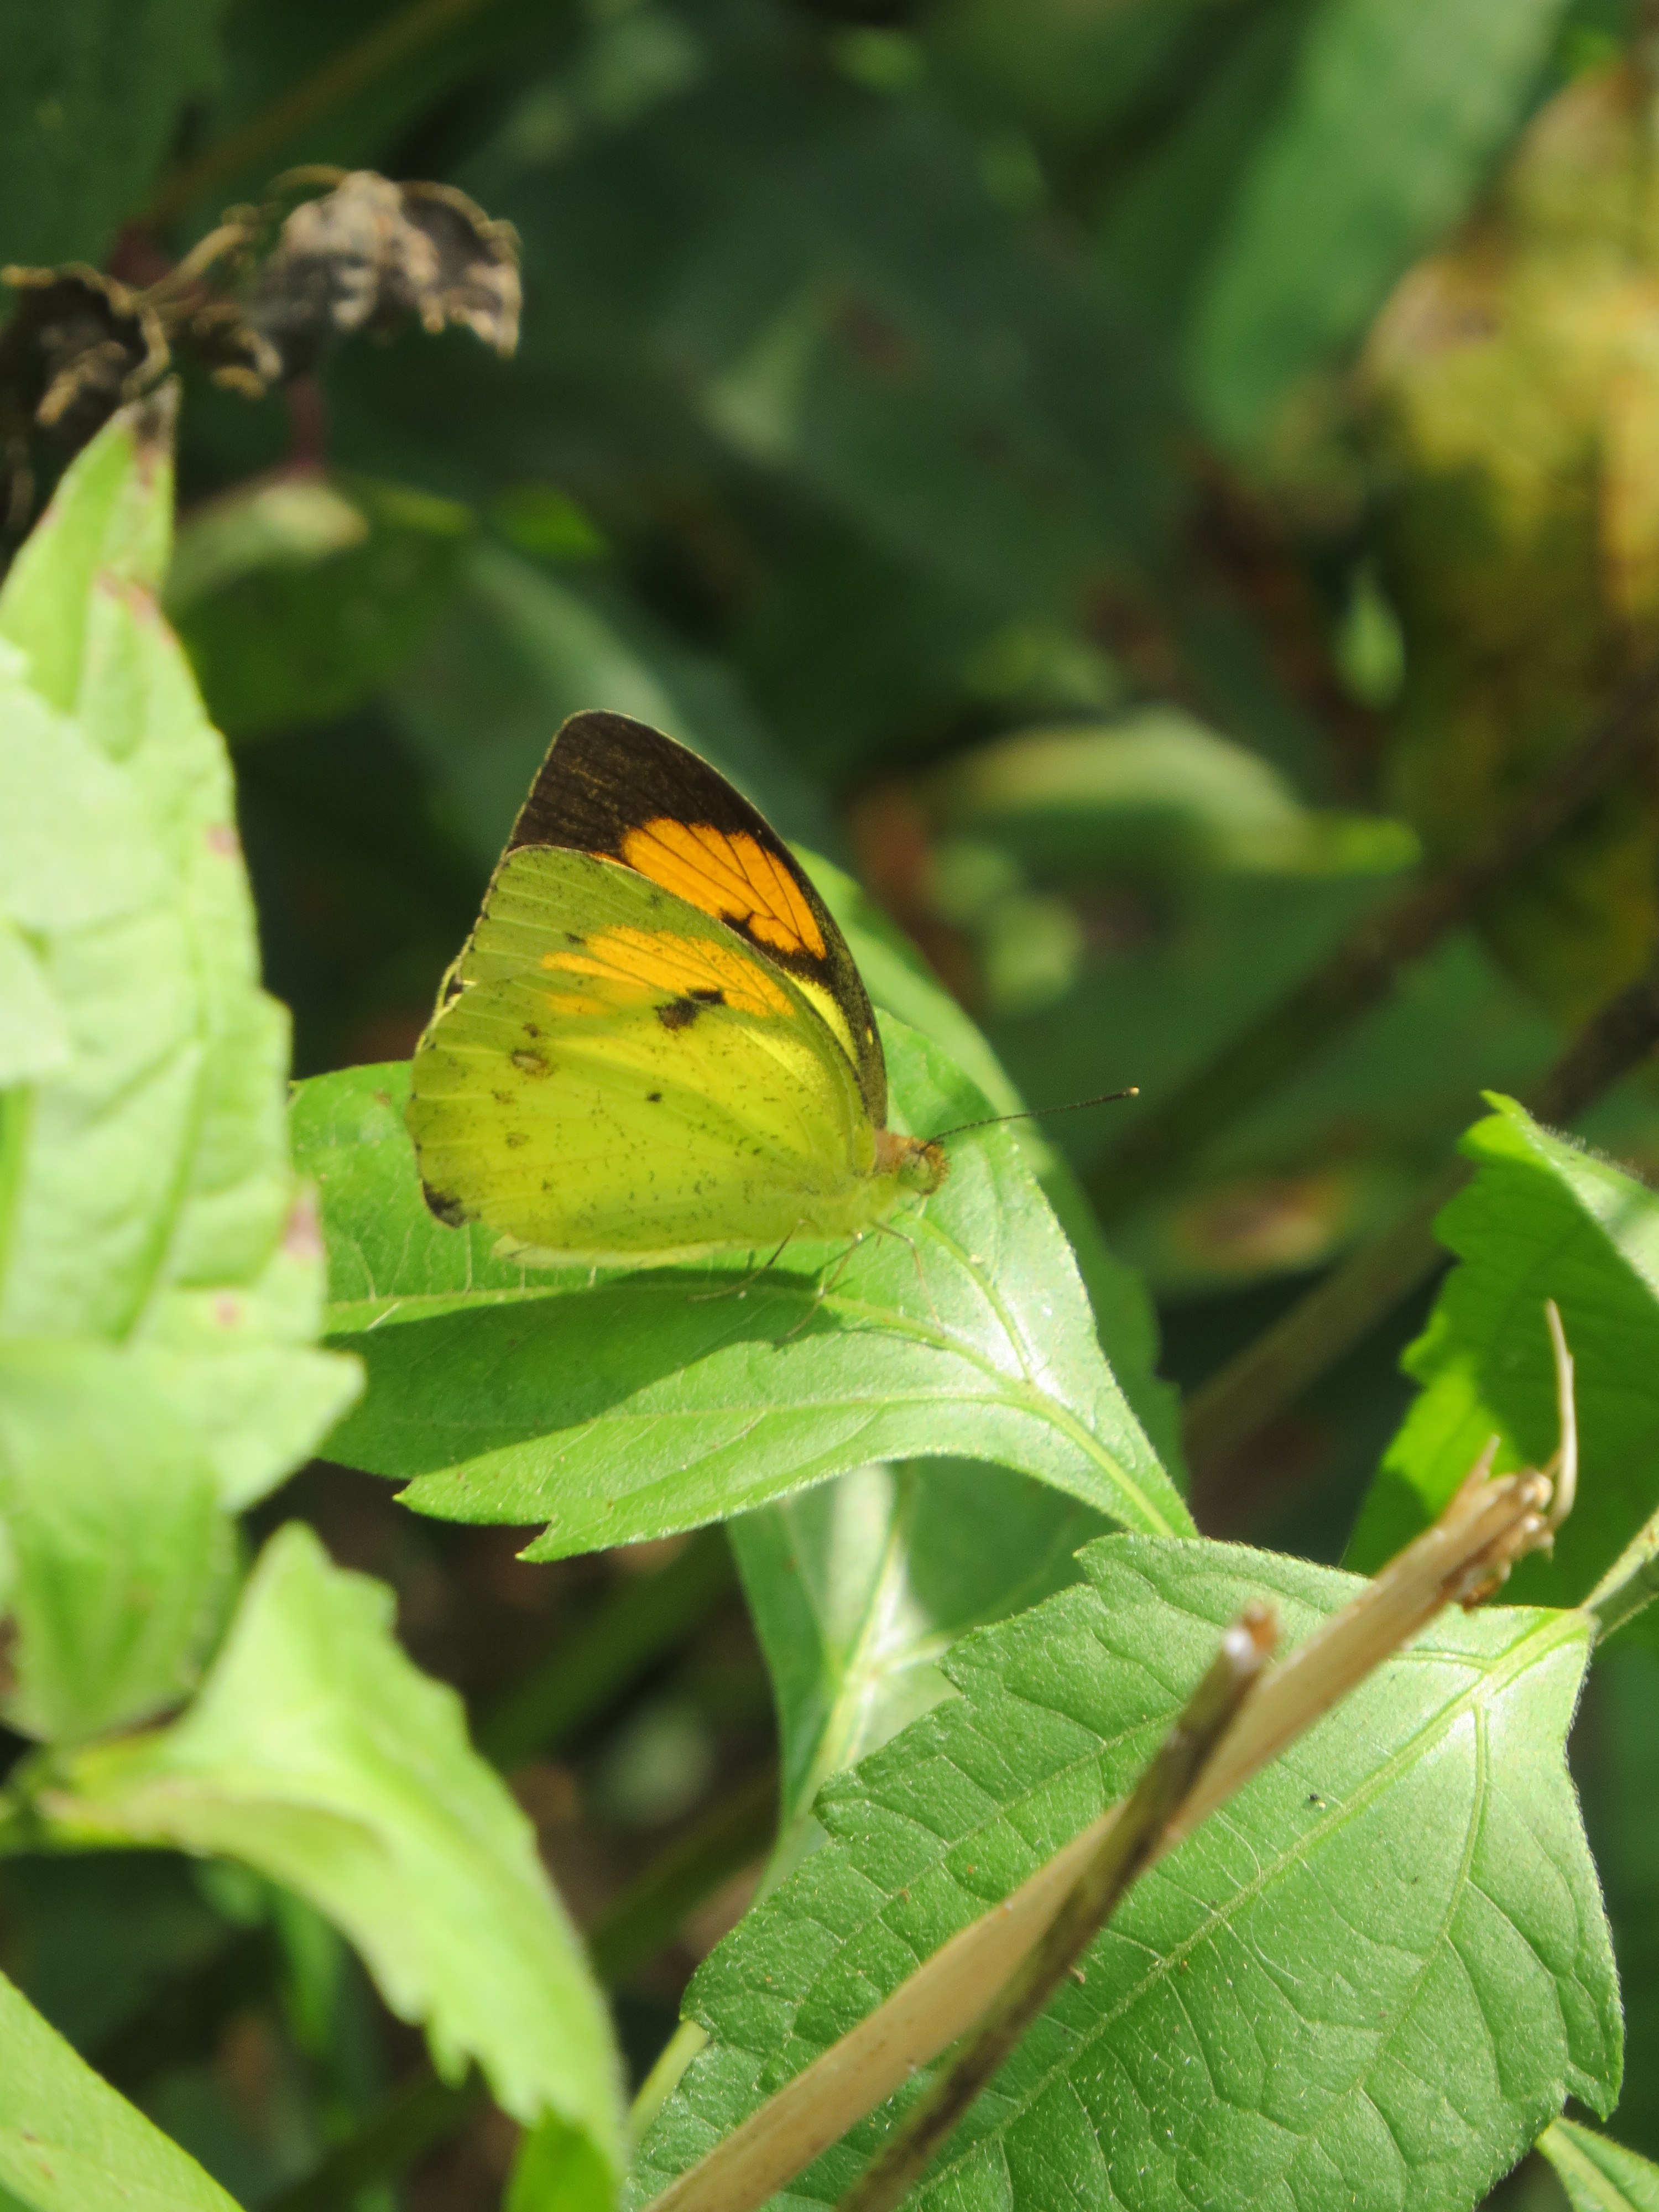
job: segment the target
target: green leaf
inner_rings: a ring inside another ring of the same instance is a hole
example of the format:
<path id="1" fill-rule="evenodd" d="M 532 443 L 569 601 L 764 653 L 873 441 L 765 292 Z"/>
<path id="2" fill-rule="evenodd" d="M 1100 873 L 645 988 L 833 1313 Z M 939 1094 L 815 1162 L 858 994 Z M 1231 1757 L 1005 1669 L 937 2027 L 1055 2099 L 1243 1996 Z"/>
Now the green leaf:
<path id="1" fill-rule="evenodd" d="M 1246 444 L 1261 432 L 1291 381 L 1359 334 L 1397 276 L 1464 210 L 1524 109 L 1562 11 L 1562 0 L 1324 0 L 1313 14 L 1283 107 L 1226 204 L 1229 212 L 1191 312 L 1187 345 L 1189 382 L 1210 427 L 1228 443 Z"/>
<path id="2" fill-rule="evenodd" d="M 829 824 L 821 799 L 768 739 L 726 672 L 691 653 L 621 596 L 592 581 L 557 575 L 497 544 L 483 543 L 468 553 L 452 604 L 397 685 L 387 704 L 434 779 L 447 814 L 483 867 L 493 866 L 555 731 L 568 714 L 599 702 L 666 731 L 705 755 L 754 799 L 785 834 L 823 836 Z"/>
<path id="3" fill-rule="evenodd" d="M 1057 2192 L 1093 2203 L 1296 2204 L 1306 2212 L 1384 2203 L 1407 2212 L 1467 2206 L 1521 2155 L 1571 2093 L 1605 2113 L 1618 2090 L 1620 2020 L 1609 1939 L 1562 1751 L 1588 1649 L 1581 1616 L 1500 1608 L 1442 1616 L 1141 1882 L 945 2151 L 915 2201 L 965 2212 L 1050 2212 Z M 823 1792 L 817 1810 L 832 1840 L 742 1923 L 693 1979 L 687 2006 L 711 2036 L 645 2142 L 629 2203 L 640 2205 L 892 1990 L 921 1958 L 1006 1894 L 1133 1782 L 1244 1601 L 1271 1596 L 1292 1644 L 1354 1592 L 1352 1577 L 1238 1547 L 1112 1536 L 1082 1556 L 1091 1583 L 959 1643 L 944 1668 L 960 1692 Z M 790 2203 L 832 2204 L 927 2075 L 793 2184 Z"/>
<path id="4" fill-rule="evenodd" d="M 1545 2130 L 1537 2146 L 1556 2170 L 1575 2212 L 1659 2212 L 1659 2166 L 1583 2126 L 1559 2119 Z"/>
<path id="5" fill-rule="evenodd" d="M 550 1523 L 526 1556 L 543 1559 L 672 1532 L 730 1515 L 879 1456 L 948 1454 L 991 1458 L 1043 1480 L 1117 1521 L 1159 1532 L 1187 1526 L 1186 1512 L 1102 1359 L 1075 1261 L 1012 1139 L 991 1129 L 955 1146 L 951 1176 L 937 1199 L 851 1251 L 789 1255 L 745 1284 L 746 1265 L 637 1271 L 589 1285 L 588 1270 L 528 1276 L 475 1256 L 488 1237 L 425 1221 L 410 1152 L 397 1119 L 405 1076 L 386 1069 L 365 1101 L 365 1071 L 307 1086 L 324 1114 L 295 1121 L 303 1160 L 319 1182 L 338 1270 L 331 1340 L 361 1352 L 371 1378 L 362 1408 L 335 1431 L 329 1449 L 345 1462 L 408 1480 L 407 1503 L 445 1518 Z M 885 1026 L 895 1101 L 907 1125 L 939 1129 L 984 1112 L 982 1097 L 919 1037 Z M 345 1133 L 343 1176 L 316 1139 Z M 380 1140 L 367 1163 L 362 1137 L 379 1115 Z"/>
<path id="6" fill-rule="evenodd" d="M 1100 1517 L 1069 1498 L 1001 1468 L 967 1461 L 918 1461 L 898 1466 L 873 1465 L 732 1522 L 728 1532 L 772 1681 L 782 1741 L 781 1833 L 774 1879 L 820 1836 L 811 1806 L 826 1778 L 877 1749 L 911 1720 L 953 1692 L 940 1664 L 947 1650 L 965 1631 L 1022 1609 L 1077 1577 L 1073 1554 L 1102 1529 Z"/>
<path id="7" fill-rule="evenodd" d="M 331 717 L 357 704 L 392 679 L 420 647 L 452 591 L 475 524 L 466 507 L 405 487 L 347 476 L 336 480 L 280 478 L 236 489 L 198 511 L 182 530 L 167 598 L 214 720 L 233 738 Z"/>
<path id="8" fill-rule="evenodd" d="M 232 2199 L 190 2157 L 106 2082 L 32 2008 L 10 1983 L 0 1975 L 0 2198 L 31 2208 L 30 2212 L 237 2212 Z"/>
<path id="9" fill-rule="evenodd" d="M 1009 1131 L 1022 1161 L 1035 1177 L 1069 1241 L 1091 1302 L 1100 1342 L 1121 1389 L 1165 1468 L 1178 1484 L 1184 1484 L 1178 1394 L 1157 1376 L 1158 1330 L 1156 1310 L 1139 1274 L 1116 1258 L 1103 1237 L 1096 1213 L 1069 1164 L 1032 1121 L 1012 1122 Z M 820 859 L 811 859 L 814 879 L 846 935 L 874 1003 L 939 1046 L 983 1093 L 994 1114 L 1018 1114 L 1025 1104 L 980 1030 L 925 966 L 915 947 L 847 875 Z"/>
<path id="10" fill-rule="evenodd" d="M 417 1673 L 395 1643 L 391 1591 L 332 1565 L 307 1528 L 291 1522 L 265 1548 L 213 1670 L 190 1710 L 173 1727 L 66 1759 L 40 1803 L 58 1837 L 76 1842 L 162 1844 L 241 1861 L 306 1898 L 357 1944 L 393 2011 L 425 2023 L 436 2064 L 451 2079 L 477 2058 L 504 2110 L 529 2126 L 552 2112 L 587 2139 L 605 2166 L 620 2167 L 619 2083 L 603 2004 L 537 1856 L 532 1832 L 499 1778 L 470 1747 L 456 1694 Z"/>
<path id="11" fill-rule="evenodd" d="M 211 83 L 216 72 L 222 0 L 76 0 L 62 7 L 8 7 L 3 33 L 7 67 L 0 76 L 0 262 L 54 264 L 75 258 L 100 264 L 119 223 L 133 214 L 172 138 L 181 106 Z"/>
<path id="12" fill-rule="evenodd" d="M 0 1091 L 15 1085 L 31 1084 L 58 1072 L 70 1059 L 70 1048 L 66 1025 L 39 961 L 27 939 L 7 917 L 0 914 Z"/>
<path id="13" fill-rule="evenodd" d="M 172 491 L 170 408 L 166 396 L 118 416 L 76 461 L 0 592 L 0 913 L 58 1024 L 58 1057 L 6 1097 L 0 1196 L 0 1471 L 18 1581 L 12 1597 L 23 1637 L 8 1717 L 33 1732 L 70 1736 L 138 1717 L 183 1693 L 215 1621 L 229 1552 L 227 1513 L 258 1498 L 307 1455 L 358 1384 L 353 1364 L 312 1348 L 322 1312 L 323 1261 L 309 1200 L 291 1172 L 285 1119 L 286 1018 L 258 988 L 257 941 L 224 753 L 154 599 L 167 555 Z"/>
<path id="14" fill-rule="evenodd" d="M 1349 1564 L 1369 1571 L 1434 1518 L 1494 1434 L 1499 1438 L 1498 1469 L 1545 1465 L 1557 1445 L 1556 1383 L 1543 1301 L 1555 1298 L 1574 1358 L 1580 1455 L 1577 1502 L 1557 1537 L 1554 1560 L 1528 1560 L 1516 1575 L 1516 1594 L 1559 1604 L 1580 1601 L 1659 1501 L 1659 1201 L 1632 1177 L 1539 1126 L 1514 1102 L 1488 1093 L 1496 1112 L 1468 1132 L 1462 1148 L 1479 1172 L 1437 1218 L 1436 1231 L 1462 1261 L 1443 1286 L 1426 1329 L 1404 1357 L 1420 1392 L 1384 1458 L 1350 1546 Z"/>
<path id="15" fill-rule="evenodd" d="M 1 1711 L 13 1728 L 51 1741 L 70 1740 L 146 1717 L 184 1697 L 219 1620 L 233 1566 L 230 1523 L 221 1510 L 214 1471 L 191 1428 L 118 1350 L 97 1344 L 0 1340 L 0 1510 L 16 1579 L 10 1601 L 19 1638 Z"/>
<path id="16" fill-rule="evenodd" d="M 591 2139 L 556 2118 L 545 2121 L 524 2137 L 515 2159 L 502 2212 L 611 2212 L 617 2201 L 617 2176 Z"/>

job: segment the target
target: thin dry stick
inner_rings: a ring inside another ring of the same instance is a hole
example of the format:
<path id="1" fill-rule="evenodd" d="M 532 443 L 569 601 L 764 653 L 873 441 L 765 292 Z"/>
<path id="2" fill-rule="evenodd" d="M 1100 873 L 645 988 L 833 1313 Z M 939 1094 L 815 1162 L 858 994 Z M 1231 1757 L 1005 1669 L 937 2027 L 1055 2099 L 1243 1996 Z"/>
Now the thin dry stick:
<path id="1" fill-rule="evenodd" d="M 1226 1632 L 1214 1662 L 1129 1798 L 1123 1804 L 1044 1935 L 1008 1982 L 966 2045 L 842 2199 L 837 2212 L 892 2212 L 1032 2024 L 1158 1848 L 1169 1826 L 1256 1680 L 1279 1632 L 1272 1609 L 1254 1604 Z"/>
<path id="2" fill-rule="evenodd" d="M 1042 1936 L 1121 1812 L 1115 1804 L 1008 1897 L 948 1941 L 880 2005 L 653 2200 L 651 2212 L 754 2212 L 852 2127 L 976 2023 Z M 1347 1606 L 1262 1678 L 1162 1832 L 1152 1856 L 1169 1851 L 1439 1611 L 1492 1585 L 1519 1556 L 1548 1541 L 1549 1478 L 1535 1472 L 1489 1480 L 1478 1465 L 1443 1514 Z"/>
<path id="3" fill-rule="evenodd" d="M 1542 775 L 1464 863 L 1431 873 L 1361 921 L 1326 961 L 1165 1097 L 1084 1178 L 1097 1210 L 1109 1224 L 1162 1194 L 1212 1136 L 1300 1070 L 1341 1031 L 1389 995 L 1400 974 L 1470 915 L 1494 888 L 1571 823 L 1650 740 L 1659 691 L 1659 663 L 1635 678 L 1574 750 Z"/>
<path id="4" fill-rule="evenodd" d="M 1224 1465 L 1260 1429 L 1367 1334 L 1387 1313 L 1445 1264 L 1449 1255 L 1432 1235 L 1435 1217 L 1470 1177 L 1471 1169 L 1459 1161 L 1432 1179 L 1397 1223 L 1358 1248 L 1291 1309 L 1190 1396 L 1184 1416 L 1183 1441 L 1189 1466 L 1197 1480 Z M 1589 1021 L 1525 1097 L 1530 1111 L 1547 1124 L 1566 1125 L 1649 1055 L 1659 1038 L 1659 962 Z"/>

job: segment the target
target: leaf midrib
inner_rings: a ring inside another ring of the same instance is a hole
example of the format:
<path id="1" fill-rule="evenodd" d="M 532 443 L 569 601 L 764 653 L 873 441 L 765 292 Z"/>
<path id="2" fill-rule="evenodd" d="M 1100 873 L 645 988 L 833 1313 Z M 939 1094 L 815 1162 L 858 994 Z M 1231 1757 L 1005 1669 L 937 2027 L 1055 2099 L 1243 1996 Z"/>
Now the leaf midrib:
<path id="1" fill-rule="evenodd" d="M 1575 1611 L 1553 1615 L 1487 1665 L 1474 1656 L 1409 1648 L 1396 1656 L 1395 1665 L 1464 1663 L 1479 1669 L 1476 1680 L 1431 1715 L 1334 1813 L 1267 1863 L 1259 1861 L 1256 1875 L 1237 1887 L 1225 1903 L 1208 1911 L 1194 1931 L 1165 1954 L 1073 2045 L 1066 2060 L 1048 2069 L 994 2128 L 964 2146 L 957 2156 L 929 2169 L 928 2186 L 935 2186 L 984 2142 L 1004 2132 L 1076 2059 L 1079 2051 L 1092 2044 L 1150 1989 L 1268 1885 L 1296 1865 L 1310 1839 L 1322 1843 L 1370 1806 L 1401 1771 L 1417 1762 L 1462 1718 L 1483 1693 L 1496 1694 L 1583 1631 L 1583 1616 Z M 1140 1730 L 1141 1723 L 1099 1740 L 1093 1750 L 1049 1771 L 1037 1788 L 1009 1798 L 997 1808 L 994 1820 L 1007 1824 L 1022 1806 L 1034 1806 L 1069 1777 L 1098 1763 L 1103 1754 Z M 952 1839 L 933 1863 L 937 1868 L 992 1825 L 989 1821 Z M 840 1956 L 856 1935 L 875 1925 L 894 1899 L 890 1892 L 877 1911 L 837 1948 Z M 726 2039 L 763 2063 L 778 2055 Z"/>

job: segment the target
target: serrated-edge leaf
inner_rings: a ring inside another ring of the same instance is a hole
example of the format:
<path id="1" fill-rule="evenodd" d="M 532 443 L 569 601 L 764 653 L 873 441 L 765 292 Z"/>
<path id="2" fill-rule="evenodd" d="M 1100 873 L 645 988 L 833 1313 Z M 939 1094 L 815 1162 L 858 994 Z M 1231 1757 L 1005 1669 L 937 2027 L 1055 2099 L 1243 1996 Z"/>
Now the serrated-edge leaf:
<path id="1" fill-rule="evenodd" d="M 589 2136 L 612 2171 L 621 2170 L 619 2087 L 604 2005 L 538 1856 L 532 1831 L 499 1778 L 470 1747 L 457 1694 L 414 1669 L 392 1635 L 392 1593 L 361 1576 L 333 1567 L 311 1530 L 295 1522 L 270 1541 L 211 1672 L 191 1709 L 168 1729 L 85 1751 L 60 1766 L 61 1784 L 41 1794 L 40 1808 L 60 1838 L 105 1843 L 149 1842 L 240 1860 L 306 1898 L 357 1944 L 393 2011 L 425 2024 L 439 2069 L 453 2076 L 476 2057 L 504 2110 L 530 2126 L 550 2111 Z"/>
<path id="2" fill-rule="evenodd" d="M 1493 1434 L 1498 1437 L 1498 1469 L 1546 1465 L 1557 1444 L 1556 1382 L 1543 1301 L 1556 1300 L 1574 1357 L 1580 1462 L 1577 1504 L 1557 1537 L 1554 1559 L 1525 1562 L 1515 1580 L 1517 1595 L 1557 1601 L 1581 1600 L 1659 1501 L 1659 1396 L 1651 1379 L 1659 1354 L 1659 1200 L 1632 1176 L 1536 1123 L 1513 1101 L 1489 1092 L 1493 1112 L 1468 1130 L 1461 1146 L 1478 1173 L 1437 1218 L 1436 1233 L 1460 1261 L 1443 1285 L 1424 1334 L 1409 1346 L 1401 1363 L 1420 1390 L 1383 1457 L 1349 1548 L 1349 1564 L 1370 1569 L 1432 1519 Z"/>
<path id="3" fill-rule="evenodd" d="M 1189 1519 L 1103 1359 L 1074 1257 L 1018 1148 L 1003 1130 L 988 1130 L 962 1148 L 939 1197 L 845 1257 L 826 1249 L 807 1275 L 775 1266 L 734 1297 L 707 1297 L 708 1289 L 741 1286 L 732 1271 L 651 1270 L 598 1285 L 433 1314 L 392 1295 L 345 1340 L 366 1359 L 372 1386 L 362 1408 L 333 1433 L 330 1450 L 346 1462 L 409 1480 L 406 1499 L 418 1510 L 463 1520 L 550 1521 L 527 1556 L 544 1559 L 701 1525 L 877 1458 L 969 1455 L 999 1462 L 1062 1489 L 1118 1522 L 1156 1531 L 1186 1528 Z M 979 1097 L 926 1041 L 885 1022 L 893 1086 L 912 1126 L 944 1127 L 975 1117 Z M 410 1159 L 391 1152 L 398 1266 L 409 1255 L 400 1223 L 422 1212 Z M 416 1233 L 427 1241 L 454 1235 L 429 1223 Z"/>
<path id="4" fill-rule="evenodd" d="M 1145 1879 L 935 2166 L 924 2199 L 958 2212 L 1047 2212 L 1060 2181 L 1089 2203 L 1143 2205 L 1149 2184 L 1210 2207 L 1370 2202 L 1427 2209 L 1469 2200 L 1519 2156 L 1570 2093 L 1606 2112 L 1618 2091 L 1620 2025 L 1608 1935 L 1562 1752 L 1588 1644 L 1583 1618 L 1506 1609 L 1441 1619 Z M 729 1937 L 694 1978 L 687 2007 L 711 2036 L 647 2141 L 629 2202 L 641 2204 L 887 1995 L 923 1955 L 1006 1895 L 1128 1786 L 1246 1599 L 1272 1596 L 1294 1641 L 1356 1588 L 1352 1577 L 1237 1547 L 1109 1537 L 1082 1555 L 1092 1583 L 957 1644 L 946 1666 L 960 1692 L 823 1792 L 817 1810 L 832 1839 Z M 788 2203 L 832 2203 L 915 2090 L 853 2132 L 788 2191 Z"/>

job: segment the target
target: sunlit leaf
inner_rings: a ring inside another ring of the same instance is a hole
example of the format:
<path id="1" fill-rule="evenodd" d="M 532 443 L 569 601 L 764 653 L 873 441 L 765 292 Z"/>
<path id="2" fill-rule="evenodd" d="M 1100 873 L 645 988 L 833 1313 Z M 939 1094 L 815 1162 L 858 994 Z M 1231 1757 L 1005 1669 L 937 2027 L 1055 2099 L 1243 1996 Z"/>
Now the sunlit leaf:
<path id="1" fill-rule="evenodd" d="M 465 1288 L 478 1239 L 425 1222 L 410 1154 L 395 1117 L 404 1072 L 381 1069 L 314 1083 L 297 1127 L 304 1163 L 319 1182 L 328 1232 L 360 1294 L 332 1311 L 331 1341 L 360 1352 L 371 1378 L 362 1411 L 336 1430 L 329 1449 L 345 1462 L 409 1480 L 408 1503 L 447 1518 L 549 1522 L 529 1555 L 547 1558 L 698 1526 L 880 1456 L 969 1453 L 1020 1468 L 1128 1525 L 1165 1531 L 1186 1526 L 1186 1512 L 1102 1359 L 1075 1261 L 1010 1137 L 992 1129 L 959 1145 L 941 1194 L 858 1249 L 785 1257 L 747 1284 L 744 1263 L 616 1274 L 588 1289 L 586 1273 L 506 1283 L 493 1260 L 477 1291 Z M 923 1128 L 971 1118 L 984 1103 L 930 1047 L 892 1029 L 888 1059 L 899 1110 Z M 382 1142 L 373 1150 L 373 1201 L 358 1133 L 374 1117 L 371 1085 L 386 1097 Z M 349 1132 L 340 1180 L 327 1146 Z"/>
<path id="2" fill-rule="evenodd" d="M 80 1753 L 42 1802 L 59 1836 L 88 1841 L 162 1844 L 244 1862 L 305 1897 L 352 1937 L 395 2012 L 425 2025 L 437 2064 L 453 2078 L 477 2059 L 503 2109 L 528 2125 L 553 2112 L 585 2136 L 611 2169 L 619 2166 L 619 2084 L 602 2002 L 536 1854 L 533 1832 L 498 1778 L 470 1747 L 455 1693 L 417 1673 L 392 1635 L 392 1595 L 381 1586 L 333 1568 L 311 1531 L 295 1522 L 272 1540 L 251 1580 L 219 1659 L 190 1711 L 171 1728 Z"/>
<path id="3" fill-rule="evenodd" d="M 1079 2201 L 1134 2207 L 1158 2191 L 1211 2206 L 1395 2204 L 1408 2212 L 1468 2205 L 1528 2148 L 1570 2093 L 1604 2113 L 1616 2097 L 1621 2039 L 1611 1948 L 1562 1750 L 1585 1658 L 1587 1626 L 1579 1615 L 1500 1609 L 1441 1618 L 1141 1882 L 945 2148 L 915 2201 L 963 2212 L 1048 2212 L 1059 2177 Z M 959 1643 L 945 1666 L 959 1692 L 821 1794 L 817 1810 L 831 1838 L 730 1936 L 694 1979 L 687 2003 L 711 2036 L 646 2142 L 629 2202 L 639 2205 L 895 1988 L 919 1959 L 1010 1890 L 1131 1783 L 1246 1600 L 1271 1597 L 1293 1644 L 1354 1590 L 1350 1577 L 1239 1547 L 1111 1537 L 1084 1554 L 1091 1583 Z M 792 2185 L 791 2203 L 831 2205 L 927 2077 L 925 2074 Z"/>
<path id="4" fill-rule="evenodd" d="M 213 1626 L 230 1554 L 227 1511 L 255 1499 L 307 1454 L 357 1386 L 351 1363 L 311 1348 L 321 1313 L 321 1253 L 308 1203 L 289 1166 L 284 1113 L 286 1017 L 258 988 L 258 948 L 224 756 L 153 596 L 166 556 L 171 510 L 170 413 L 164 398 L 118 416 L 75 463 L 0 592 L 0 911 L 39 990 L 36 1066 L 0 1109 L 0 1483 L 17 1581 L 11 1597 L 22 1638 L 9 1717 L 33 1733 L 69 1736 L 139 1717 L 182 1695 Z"/>
<path id="5" fill-rule="evenodd" d="M 1556 1300 L 1574 1359 L 1580 1455 L 1577 1503 L 1556 1538 L 1554 1559 L 1526 1562 L 1515 1580 L 1517 1593 L 1569 1603 L 1583 1597 L 1659 1500 L 1659 1201 L 1630 1175 L 1539 1126 L 1511 1101 L 1492 1095 L 1496 1112 L 1470 1130 L 1462 1148 L 1477 1164 L 1476 1178 L 1441 1214 L 1437 1230 L 1462 1261 L 1444 1284 L 1426 1330 L 1405 1357 L 1420 1393 L 1384 1458 L 1350 1547 L 1351 1563 L 1370 1569 L 1434 1516 L 1494 1435 L 1499 1468 L 1547 1464 L 1558 1445 L 1555 1373 L 1543 1302 Z"/>
<path id="6" fill-rule="evenodd" d="M 750 1610 L 772 1679 L 783 1750 L 781 1865 L 787 1867 L 821 1832 L 811 1816 L 813 1800 L 829 1776 L 856 1762 L 952 1691 L 941 1664 L 951 1644 L 968 1629 L 1024 1608 L 1076 1577 L 1073 1554 L 1101 1529 L 1101 1517 L 1074 1500 L 1005 1469 L 969 1461 L 922 1461 L 869 1467 L 732 1522 L 729 1531 Z"/>

